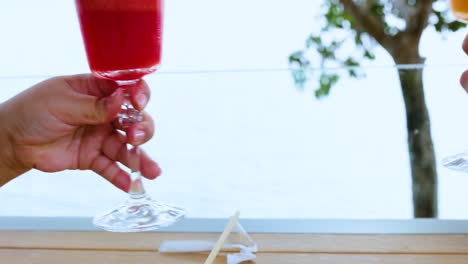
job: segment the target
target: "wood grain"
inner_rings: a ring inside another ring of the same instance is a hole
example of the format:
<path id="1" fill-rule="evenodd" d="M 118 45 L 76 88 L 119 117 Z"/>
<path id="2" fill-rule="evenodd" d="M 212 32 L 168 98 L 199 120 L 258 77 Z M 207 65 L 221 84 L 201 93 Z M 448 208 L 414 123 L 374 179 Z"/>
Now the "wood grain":
<path id="1" fill-rule="evenodd" d="M 125 264 L 129 263 L 150 264 L 158 263 L 171 264 L 202 264 L 208 254 L 162 254 L 154 252 L 129 252 L 107 251 L 53 250 L 0 250 L 0 258 L 3 263 L 28 264 L 61 264 L 65 263 L 70 264 L 78 263 L 95 264 Z M 452 264 L 468 263 L 468 255 L 419 255 L 407 254 L 403 255 L 393 254 L 324 254 L 276 253 L 258 253 L 256 263 L 277 264 L 302 264 L 307 263 L 322 264 L 361 264 L 365 263 L 376 264 Z M 216 257 L 215 264 L 227 263 L 224 256 Z"/>
<path id="2" fill-rule="evenodd" d="M 139 263 L 137 264 L 156 263 L 162 263 L 169 264 L 174 263 L 201 264 L 208 255 L 202 254 L 162 254 L 155 252 L 130 252 L 108 251 L 53 250 L 0 250 L 0 255 L 1 263 L 28 264 L 34 263 L 35 264 L 82 264 L 105 264 L 107 263 L 118 264 Z M 218 257 L 214 263 L 225 263 L 225 257 Z"/>
<path id="3" fill-rule="evenodd" d="M 411 253 L 430 253 L 435 252 L 445 254 L 468 254 L 468 235 L 427 235 L 369 234 L 363 235 L 347 234 L 343 235 L 335 234 L 265 234 L 252 234 L 253 239 L 257 242 L 260 252 L 272 253 L 279 252 L 314 253 Z M 219 237 L 219 233 L 122 233 L 100 232 L 68 232 L 58 231 L 54 232 L 40 231 L 0 231 L 0 248 L 19 249 L 23 248 L 40 249 L 76 249 L 142 251 L 156 251 L 163 240 L 208 240 L 215 241 Z"/>
<path id="4" fill-rule="evenodd" d="M 369 234 L 365 235 L 345 234 L 262 234 L 252 234 L 259 247 L 256 263 L 325 263 L 329 264 L 340 263 L 374 263 L 423 264 L 442 263 L 446 264 L 459 263 L 468 263 L 468 235 L 427 235 Z M 171 263 L 203 263 L 209 252 L 185 254 L 162 254 L 157 251 L 160 242 L 164 240 L 190 240 L 198 239 L 215 241 L 219 234 L 215 233 L 128 233 L 92 232 L 0 231 L 0 263 L 39 264 L 68 263 L 66 264 L 85 263 L 95 264 L 110 263 L 116 264 L 125 263 Z M 215 263 L 225 263 L 225 257 L 221 256 L 216 258 Z"/>

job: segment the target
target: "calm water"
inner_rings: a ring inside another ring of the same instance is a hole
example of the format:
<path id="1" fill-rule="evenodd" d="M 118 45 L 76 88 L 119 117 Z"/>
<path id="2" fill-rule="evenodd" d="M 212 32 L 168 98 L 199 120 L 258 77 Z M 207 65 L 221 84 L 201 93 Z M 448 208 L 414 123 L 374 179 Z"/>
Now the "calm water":
<path id="1" fill-rule="evenodd" d="M 329 98 L 319 101 L 313 98 L 309 91 L 297 91 L 293 86 L 288 72 L 203 74 L 157 74 L 146 79 L 153 89 L 153 97 L 147 110 L 156 118 L 156 137 L 144 147 L 163 166 L 164 176 L 146 184 L 149 193 L 155 198 L 185 206 L 192 217 L 224 217 L 239 209 L 244 217 L 269 218 L 411 218 L 411 193 L 403 107 L 393 69 L 368 70 L 368 78 L 360 81 L 344 80 Z M 75 171 L 47 174 L 33 171 L 0 189 L 0 201 L 4 201 L 0 211 L 0 215 L 70 215 L 89 216 L 125 198 L 125 195 L 92 173 Z M 468 97 L 459 89 L 440 89 L 435 73 L 447 76 L 454 75 L 459 69 L 430 68 L 426 68 L 427 98 L 431 111 L 434 139 L 439 159 L 462 149 L 468 126 L 460 121 L 463 112 L 468 113 Z M 441 218 L 464 218 L 468 213 L 465 201 L 465 187 L 468 182 L 468 175 L 450 171 L 439 165 Z M 40 79 L 2 80 L 3 85 L 10 87 L 26 87 Z M 450 86 L 456 87 L 457 82 L 455 76 Z M 384 85 L 380 84 L 381 79 L 387 80 Z M 4 97 L 16 92 L 10 90 Z"/>
<path id="2" fill-rule="evenodd" d="M 404 110 L 396 74 L 393 68 L 368 69 L 367 78 L 361 81 L 343 80 L 326 100 L 317 101 L 312 95 L 312 85 L 303 92 L 296 90 L 288 71 L 274 71 L 242 73 L 184 74 L 156 74 L 147 79 L 154 93 L 147 111 L 153 114 L 157 125 L 155 138 L 144 147 L 163 167 L 164 175 L 158 180 L 146 184 L 149 193 L 155 198 L 175 203 L 187 208 L 191 217 L 227 217 L 239 208 L 243 217 L 266 218 L 410 218 L 412 212 Z M 192 2 L 174 0 L 166 2 L 163 71 L 275 68 L 286 68 L 288 54 L 304 46 L 304 40 L 312 29 L 304 17 L 314 17 L 309 13 L 317 8 L 318 1 L 297 0 L 284 2 L 242 0 L 230 3 L 208 0 Z M 88 71 L 72 1 L 47 0 L 41 1 L 10 1 L 0 9 L 0 25 L 14 25 L 3 28 L 0 46 L 0 77 L 72 74 Z M 73 171 L 51 174 L 32 171 L 0 189 L 0 215 L 46 215 L 91 216 L 124 199 L 125 195 L 92 173 Z M 430 31 L 424 35 L 421 50 L 431 67 L 427 68 L 425 78 L 427 100 L 432 120 L 432 130 L 438 159 L 468 147 L 468 124 L 465 120 L 468 113 L 468 96 L 459 88 L 458 77 L 465 67 L 442 65 L 466 63 L 466 58 L 459 47 L 464 34 L 448 35 L 445 42 Z M 468 175 L 449 171 L 439 165 L 440 214 L 442 218 L 468 218 L 467 191 Z M 0 78 L 0 100 L 5 100 L 43 78 Z M 387 55 L 377 49 L 378 59 L 375 65 L 392 65 Z M 244 13 L 242 22 L 235 14 Z M 263 12 L 267 4 L 269 12 Z M 262 21 L 257 19 L 261 11 Z"/>

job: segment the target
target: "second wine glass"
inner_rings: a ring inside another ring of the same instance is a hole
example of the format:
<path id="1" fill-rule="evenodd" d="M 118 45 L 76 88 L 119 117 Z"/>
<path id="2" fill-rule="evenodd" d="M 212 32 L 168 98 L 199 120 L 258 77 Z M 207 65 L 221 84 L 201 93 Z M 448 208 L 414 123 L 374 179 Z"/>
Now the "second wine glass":
<path id="1" fill-rule="evenodd" d="M 460 171 L 468 173 L 468 149 L 467 151 L 459 153 L 455 155 L 447 157 L 442 161 L 443 165 L 448 168 L 453 170 Z M 464 0 L 450 0 L 450 7 L 454 16 L 460 21 L 464 22 L 468 22 L 468 1 Z"/>

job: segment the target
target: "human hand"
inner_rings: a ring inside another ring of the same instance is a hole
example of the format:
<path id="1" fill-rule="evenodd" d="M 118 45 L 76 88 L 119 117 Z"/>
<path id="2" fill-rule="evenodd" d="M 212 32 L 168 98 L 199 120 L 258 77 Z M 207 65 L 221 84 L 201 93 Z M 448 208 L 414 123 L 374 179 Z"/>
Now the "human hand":
<path id="1" fill-rule="evenodd" d="M 2 147 L 2 157 L 4 165 L 10 173 L 2 173 L 7 176 L 0 177 L 0 186 L 15 177 L 33 168 L 46 172 L 56 172 L 69 169 L 92 170 L 106 179 L 117 187 L 127 192 L 131 184 L 130 176 L 117 165 L 117 161 L 129 167 L 129 154 L 131 150 L 127 150 L 126 143 L 137 145 L 144 143 L 152 137 L 154 132 L 153 122 L 150 116 L 143 112 L 143 121 L 124 129 L 120 126 L 116 120 L 124 99 L 124 92 L 115 82 L 96 78 L 88 74 L 52 78 L 36 85 L 0 105 L 0 121 L 4 130 L 0 134 L 0 143 L 7 144 Z M 142 81 L 130 87 L 130 100 L 136 109 L 141 110 L 145 107 L 150 95 L 149 87 Z M 161 171 L 157 163 L 152 160 L 141 150 L 140 163 L 141 174 L 148 179 L 153 179 L 160 175 Z M 126 136 L 118 131 L 126 130 Z"/>
<path id="2" fill-rule="evenodd" d="M 468 70 L 466 70 L 462 75 L 460 79 L 460 82 L 463 88 L 468 92 Z M 466 54 L 468 54 L 468 35 L 467 35 L 464 40 L 462 47 Z"/>

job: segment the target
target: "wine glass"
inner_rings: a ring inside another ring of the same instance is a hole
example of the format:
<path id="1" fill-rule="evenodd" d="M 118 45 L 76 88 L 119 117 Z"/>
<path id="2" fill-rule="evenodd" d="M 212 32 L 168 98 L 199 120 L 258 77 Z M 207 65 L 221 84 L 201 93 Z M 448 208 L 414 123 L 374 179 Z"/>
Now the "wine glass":
<path id="1" fill-rule="evenodd" d="M 450 169 L 464 172 L 468 172 L 468 149 L 467 151 L 451 156 L 445 158 L 442 162 L 444 166 Z M 450 7 L 455 17 L 459 20 L 463 22 L 468 22 L 468 1 L 464 0 L 450 0 Z"/>
<path id="2" fill-rule="evenodd" d="M 461 21 L 466 22 L 468 21 L 468 2 L 465 0 L 450 0 L 450 7 L 452 11 L 452 12 L 457 19 Z"/>
<path id="3" fill-rule="evenodd" d="M 116 81 L 125 91 L 127 98 L 129 92 L 126 88 L 134 84 L 146 75 L 155 71 L 160 63 L 163 14 L 163 0 L 75 0 L 76 7 L 89 65 L 92 72 L 97 77 Z M 154 201 L 145 193 L 141 180 L 139 164 L 139 148 L 128 146 L 132 182 L 128 199 L 120 205 L 103 214 L 95 216 L 93 220 L 94 225 L 109 231 L 122 232 L 132 232 L 152 230 L 173 224 L 185 215 L 185 211 L 181 208 Z M 141 113 L 132 107 L 127 99 L 119 116 L 119 121 L 122 126 L 126 127 L 142 120 Z"/>

